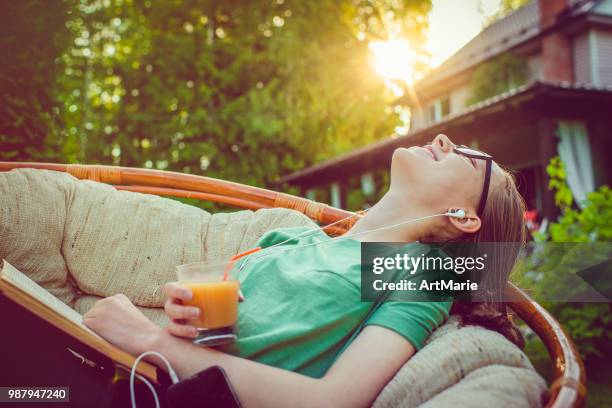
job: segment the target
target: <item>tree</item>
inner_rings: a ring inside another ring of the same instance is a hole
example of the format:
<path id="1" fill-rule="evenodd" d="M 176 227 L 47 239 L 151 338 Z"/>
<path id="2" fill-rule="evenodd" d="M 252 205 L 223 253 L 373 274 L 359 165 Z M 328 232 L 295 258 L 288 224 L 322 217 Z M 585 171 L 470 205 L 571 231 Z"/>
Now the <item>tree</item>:
<path id="1" fill-rule="evenodd" d="M 393 35 L 409 35 L 417 48 L 424 43 L 430 1 L 350 0 L 292 1 L 132 0 L 82 1 L 70 7 L 70 18 L 66 23 L 69 46 L 56 62 L 55 82 L 54 97 L 62 102 L 60 114 L 64 131 L 61 149 L 64 160 L 150 167 L 197 173 L 253 184 L 271 185 L 283 174 L 389 135 L 400 121 L 388 104 L 394 99 L 382 80 L 369 68 L 367 39 L 386 37 L 393 26 Z"/>
<path id="2" fill-rule="evenodd" d="M 69 2 L 57 2 L 51 7 L 48 2 L 39 0 L 0 1 L 0 48 L 2 55 L 0 66 L 0 156 L 5 159 L 36 160 L 59 160 L 58 149 L 61 144 L 62 122 L 59 105 L 55 96 L 55 80 L 61 73 L 61 65 L 56 62 L 66 46 L 69 39 L 65 24 L 69 17 Z"/>
<path id="3" fill-rule="evenodd" d="M 530 3 L 533 0 L 501 0 L 499 4 L 499 10 L 494 14 L 489 17 L 485 22 L 485 27 L 490 25 L 502 18 L 522 7 Z M 479 3 L 479 8 L 482 9 L 482 0 Z"/>
<path id="4" fill-rule="evenodd" d="M 518 8 L 522 7 L 526 5 L 531 1 L 533 0 L 502 0 L 500 3 L 500 10 L 502 13 L 507 14 L 518 9 Z"/>

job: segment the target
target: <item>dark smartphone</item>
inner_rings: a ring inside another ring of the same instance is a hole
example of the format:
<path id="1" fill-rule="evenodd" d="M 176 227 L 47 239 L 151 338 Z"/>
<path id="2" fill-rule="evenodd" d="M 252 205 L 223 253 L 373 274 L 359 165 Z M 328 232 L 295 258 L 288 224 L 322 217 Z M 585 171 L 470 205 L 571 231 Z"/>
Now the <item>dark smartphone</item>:
<path id="1" fill-rule="evenodd" d="M 208 408 L 241 408 L 241 405 L 235 392 L 232 387 L 224 370 L 218 366 L 212 366 L 190 377 L 170 386 L 167 391 L 167 398 L 168 402 L 172 408 L 185 408 L 189 407 Z"/>

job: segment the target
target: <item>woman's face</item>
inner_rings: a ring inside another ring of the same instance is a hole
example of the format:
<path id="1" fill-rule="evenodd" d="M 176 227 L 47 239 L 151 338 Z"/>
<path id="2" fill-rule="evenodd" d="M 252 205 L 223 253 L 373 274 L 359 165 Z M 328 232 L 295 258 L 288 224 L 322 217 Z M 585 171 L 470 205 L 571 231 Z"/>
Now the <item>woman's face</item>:
<path id="1" fill-rule="evenodd" d="M 427 208 L 444 211 L 454 207 L 464 207 L 475 213 L 483 188 L 486 164 L 484 160 L 468 158 L 453 151 L 455 146 L 447 136 L 438 134 L 431 144 L 420 147 L 402 148 L 395 150 L 392 160 L 391 170 L 390 193 L 404 195 L 416 204 L 415 200 Z M 491 182 L 491 190 L 500 181 L 502 176 L 500 168 L 495 163 L 492 167 Z"/>

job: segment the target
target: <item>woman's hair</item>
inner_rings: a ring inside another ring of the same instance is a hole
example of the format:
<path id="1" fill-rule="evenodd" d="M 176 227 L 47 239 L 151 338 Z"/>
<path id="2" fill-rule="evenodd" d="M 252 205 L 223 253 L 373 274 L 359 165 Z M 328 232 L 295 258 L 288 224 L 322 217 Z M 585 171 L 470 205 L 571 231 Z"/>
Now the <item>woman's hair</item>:
<path id="1" fill-rule="evenodd" d="M 476 301 L 454 301 L 451 313 L 461 316 L 464 325 L 478 325 L 497 331 L 521 348 L 524 348 L 524 338 L 509 316 L 506 305 L 503 301 L 509 275 L 513 268 L 522 245 L 526 239 L 526 229 L 524 219 L 525 206 L 524 201 L 517 189 L 513 175 L 507 171 L 503 170 L 504 180 L 499 186 L 490 190 L 485 208 L 481 218 L 481 228 L 475 234 L 466 234 L 455 240 L 467 243 L 485 243 L 487 256 L 485 272 L 479 286 L 479 292 L 486 295 L 484 299 L 480 298 Z M 466 245 L 469 251 L 479 245 Z M 460 254 L 464 256 L 469 254 Z"/>

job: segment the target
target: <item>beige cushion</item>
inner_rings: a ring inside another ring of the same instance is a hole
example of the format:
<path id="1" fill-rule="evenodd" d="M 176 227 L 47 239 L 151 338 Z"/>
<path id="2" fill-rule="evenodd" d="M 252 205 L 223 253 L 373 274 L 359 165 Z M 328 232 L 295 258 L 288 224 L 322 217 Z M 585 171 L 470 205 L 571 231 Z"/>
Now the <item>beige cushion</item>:
<path id="1" fill-rule="evenodd" d="M 25 170 L 0 173 L 0 259 L 4 258 L 17 269 L 26 273 L 43 287 L 69 305 L 73 304 L 75 297 L 75 291 L 70 281 L 65 259 L 62 255 L 62 245 L 68 207 L 74 191 L 74 178 L 63 173 Z"/>
<path id="2" fill-rule="evenodd" d="M 27 169 L 20 169 L 0 174 L 0 258 L 4 258 L 68 304 L 73 305 L 75 298 L 75 287 L 79 294 L 105 297 L 118 293 L 126 294 L 137 306 L 152 307 L 163 307 L 164 298 L 161 288 L 167 282 L 176 280 L 175 267 L 183 263 L 211 260 L 224 260 L 239 252 L 250 248 L 265 231 L 284 226 L 315 225 L 308 217 L 296 211 L 285 209 L 265 209 L 255 212 L 246 210 L 212 215 L 204 210 L 169 199 L 156 196 L 115 190 L 112 186 L 91 181 L 80 181 L 65 173 Z"/>
<path id="3" fill-rule="evenodd" d="M 447 323 L 434 332 L 423 349 L 413 356 L 409 362 L 402 367 L 377 398 L 373 407 L 415 407 L 427 403 L 425 406 L 436 407 L 437 401 L 443 406 L 450 406 L 453 400 L 458 402 L 460 397 L 465 404 L 458 403 L 453 407 L 490 407 L 495 406 L 538 407 L 546 389 L 546 383 L 535 371 L 524 353 L 504 337 L 496 332 L 475 326 L 460 327 L 458 317 L 452 317 Z M 496 399 L 501 394 L 505 398 L 499 405 L 486 403 Z M 502 405 L 504 401 L 510 401 L 511 405 Z"/>
<path id="4" fill-rule="evenodd" d="M 182 263 L 205 260 L 222 260 L 251 247 L 264 232 L 273 228 L 315 224 L 302 214 L 288 209 L 272 209 L 211 214 L 198 208 L 186 205 L 174 200 L 136 193 L 117 191 L 111 186 L 89 181 L 80 181 L 63 173 L 26 169 L 0 173 L 0 255 L 80 313 L 85 313 L 99 298 L 123 292 L 151 319 L 162 327 L 168 322 L 161 308 L 165 299 L 160 289 L 164 283 L 175 280 L 175 266 Z M 375 407 L 413 407 L 423 404 L 427 407 L 477 407 L 506 406 L 518 407 L 539 406 L 546 385 L 522 352 L 499 334 L 479 327 L 460 327 L 454 317 L 430 337 L 426 346 L 402 368 L 384 389 L 374 403 Z"/>
<path id="5" fill-rule="evenodd" d="M 493 407 L 500 408 L 531 407 L 541 407 L 546 391 L 546 385 L 542 378 L 532 369 L 507 366 L 494 364 L 477 369 L 470 373 L 462 380 L 433 397 L 420 407 L 425 408 L 455 408 L 459 407 L 466 408 Z"/>
<path id="6" fill-rule="evenodd" d="M 137 305 L 149 307 L 163 306 L 164 298 L 161 288 L 165 282 L 176 280 L 175 266 L 189 262 L 215 260 L 228 260 L 232 255 L 252 247 L 259 236 L 269 229 L 284 226 L 304 225 L 312 222 L 307 217 L 294 211 L 283 209 L 268 209 L 255 212 L 246 210 L 230 213 L 218 213 L 213 215 L 196 207 L 186 205 L 174 200 L 154 196 L 114 190 L 111 186 L 93 182 L 79 182 L 69 209 L 62 248 L 69 271 L 73 274 L 80 290 L 86 293 L 105 297 L 118 293 L 124 293 Z"/>

